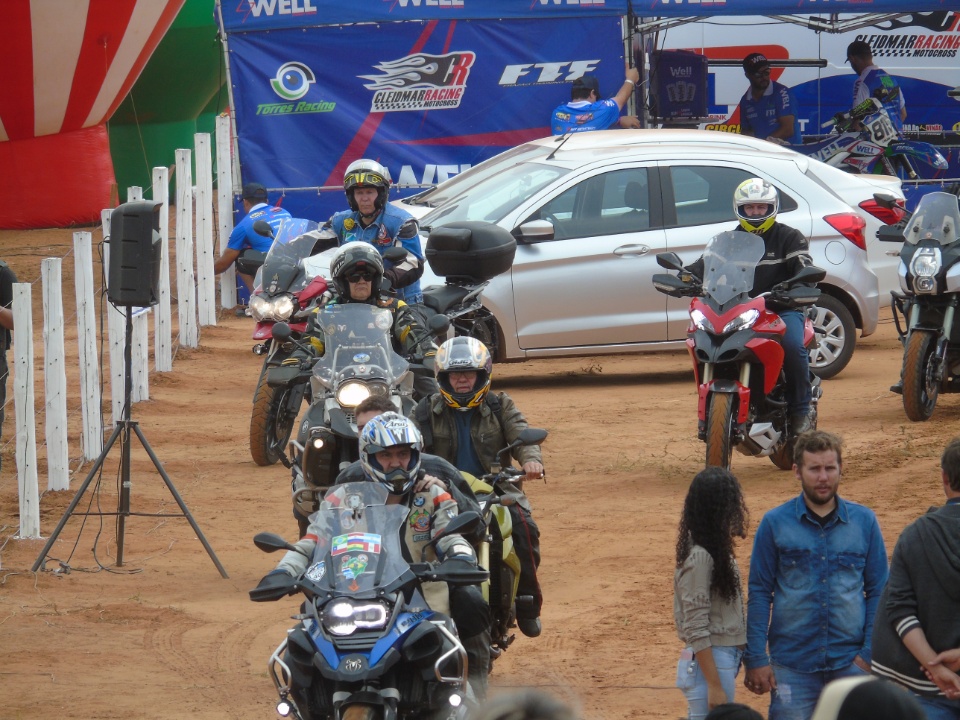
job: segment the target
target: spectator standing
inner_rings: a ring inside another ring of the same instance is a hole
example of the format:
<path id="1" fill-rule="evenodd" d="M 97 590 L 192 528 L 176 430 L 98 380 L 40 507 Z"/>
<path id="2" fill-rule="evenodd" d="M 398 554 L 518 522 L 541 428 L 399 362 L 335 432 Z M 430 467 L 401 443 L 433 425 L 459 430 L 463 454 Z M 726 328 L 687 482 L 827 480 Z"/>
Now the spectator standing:
<path id="1" fill-rule="evenodd" d="M 733 701 L 736 681 L 746 641 L 741 580 L 734 552 L 734 537 L 745 538 L 749 516 L 739 483 L 733 474 L 722 468 L 708 467 L 695 476 L 688 490 L 678 531 L 674 585 L 674 614 L 678 635 L 685 646 L 678 663 L 677 683 L 688 702 L 688 720 L 702 720 L 716 707 Z"/>
<path id="2" fill-rule="evenodd" d="M 847 61 L 858 76 L 853 87 L 853 98 L 851 107 L 855 107 L 870 97 L 877 97 L 878 92 L 886 95 L 886 99 L 880 98 L 892 122 L 900 133 L 903 129 L 903 123 L 907 116 L 903 92 L 894 78 L 874 64 L 871 47 L 865 41 L 855 40 L 847 47 Z"/>
<path id="3" fill-rule="evenodd" d="M 873 633 L 873 672 L 905 687 L 916 695 L 930 720 L 960 720 L 960 677 L 956 672 L 960 664 L 943 663 L 939 653 L 960 647 L 960 438 L 955 438 L 946 447 L 941 457 L 941 478 L 946 504 L 933 508 L 904 529 L 893 551 L 889 581 L 882 596 Z"/>
<path id="4" fill-rule="evenodd" d="M 2 425 L 5 415 L 5 410 L 7 391 L 7 384 L 9 373 L 7 352 L 11 344 L 12 332 L 14 325 L 14 321 L 12 309 L 12 285 L 18 281 L 15 274 L 4 261 L 0 260 L 0 436 L 2 436 Z"/>
<path id="5" fill-rule="evenodd" d="M 799 124 L 796 120 L 798 105 L 792 90 L 786 86 L 770 79 L 770 63 L 762 53 L 751 53 L 744 58 L 742 62 L 744 73 L 749 82 L 749 87 L 739 103 L 740 117 L 740 133 L 782 144 L 801 144 Z"/>
<path id="6" fill-rule="evenodd" d="M 826 686 L 817 703 L 812 720 L 924 720 L 924 713 L 916 699 L 902 689 L 891 683 L 869 676 L 843 678 L 833 681 Z"/>
<path id="7" fill-rule="evenodd" d="M 747 638 L 745 687 L 756 694 L 771 693 L 769 720 L 809 720 L 823 687 L 836 678 L 868 674 L 871 657 L 871 634 L 880 596 L 888 574 L 886 553 L 878 522 L 872 510 L 838 496 L 842 465 L 840 437 L 821 431 L 807 431 L 796 439 L 793 470 L 803 490 L 799 496 L 766 513 L 759 525 L 754 542 L 748 585 Z"/>
<path id="8" fill-rule="evenodd" d="M 608 129 L 616 125 L 625 129 L 641 128 L 637 117 L 633 116 L 620 117 L 620 113 L 639 82 L 639 73 L 636 68 L 629 68 L 623 83 L 615 96 L 606 100 L 601 99 L 598 79 L 592 75 L 584 75 L 573 82 L 570 101 L 555 108 L 551 118 L 551 129 L 553 135 L 561 135 L 566 133 Z"/>

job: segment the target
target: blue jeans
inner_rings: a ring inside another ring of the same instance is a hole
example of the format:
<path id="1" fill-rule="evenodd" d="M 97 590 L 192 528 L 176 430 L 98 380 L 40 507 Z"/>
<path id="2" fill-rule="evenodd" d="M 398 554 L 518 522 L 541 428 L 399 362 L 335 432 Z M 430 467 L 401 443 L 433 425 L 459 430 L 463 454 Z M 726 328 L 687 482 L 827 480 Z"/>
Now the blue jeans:
<path id="1" fill-rule="evenodd" d="M 810 720 L 823 688 L 830 682 L 840 678 L 867 675 L 864 671 L 852 662 L 848 667 L 833 671 L 825 671 L 808 673 L 798 672 L 776 664 L 771 664 L 778 687 L 771 696 L 769 720 Z"/>
<path id="2" fill-rule="evenodd" d="M 927 720 L 956 720 L 960 719 L 960 701 L 956 700 L 950 700 L 944 697 L 930 697 L 914 695 L 923 707 L 926 714 Z"/>
<path id="3" fill-rule="evenodd" d="M 809 354 L 803 343 L 805 315 L 798 311 L 791 310 L 778 313 L 787 327 L 782 343 L 784 351 L 784 366 L 786 385 L 786 398 L 790 414 L 805 414 L 809 411 L 811 399 L 811 390 L 809 374 Z"/>
<path id="4" fill-rule="evenodd" d="M 707 682 L 690 647 L 684 650 L 678 663 L 676 686 L 683 692 L 688 704 L 688 720 L 702 720 L 709 711 Z M 733 702 L 737 676 L 743 654 L 742 650 L 734 646 L 711 646 L 714 660 L 722 686 L 727 697 L 727 702 Z"/>

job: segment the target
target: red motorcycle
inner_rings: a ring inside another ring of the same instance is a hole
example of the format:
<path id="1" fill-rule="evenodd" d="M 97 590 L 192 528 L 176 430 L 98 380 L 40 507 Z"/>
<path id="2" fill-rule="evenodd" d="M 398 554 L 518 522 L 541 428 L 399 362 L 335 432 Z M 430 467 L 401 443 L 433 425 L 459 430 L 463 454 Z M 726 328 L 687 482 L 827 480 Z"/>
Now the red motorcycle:
<path id="1" fill-rule="evenodd" d="M 295 340 L 301 337 L 306 328 L 308 311 L 328 287 L 326 281 L 319 273 L 326 270 L 326 263 L 313 261 L 312 257 L 337 244 L 337 238 L 332 232 L 320 231 L 316 222 L 293 217 L 280 227 L 255 280 L 255 290 L 250 299 L 249 310 L 257 324 L 253 334 L 255 354 L 265 356 L 255 392 L 250 427 L 250 452 L 256 464 L 266 467 L 280 461 L 289 467 L 289 462 L 284 452 L 308 389 L 309 372 L 301 375 L 298 368 L 280 368 L 281 363 L 290 356 L 296 346 L 294 341 L 278 342 L 273 336 L 274 324 L 281 321 L 290 324 Z"/>
<path id="2" fill-rule="evenodd" d="M 678 271 L 679 275 L 657 274 L 652 279 L 657 290 L 673 297 L 692 296 L 686 345 L 692 357 L 698 390 L 698 437 L 706 442 L 706 465 L 730 468 L 732 448 L 751 456 L 768 456 L 779 469 L 791 469 L 794 434 L 789 426 L 782 342 L 787 326 L 768 305 L 782 309 L 795 309 L 815 304 L 820 291 L 808 285 L 822 280 L 826 272 L 816 267 L 803 268 L 796 276 L 757 297 L 750 297 L 755 269 L 764 254 L 764 242 L 758 235 L 730 230 L 713 237 L 704 251 L 704 280 L 695 277 L 685 269 L 675 252 L 657 255 L 660 266 Z M 820 379 L 811 373 L 813 427 L 816 427 L 816 406 L 822 393 Z M 803 341 L 809 349 L 815 341 L 813 324 L 807 316 Z"/>

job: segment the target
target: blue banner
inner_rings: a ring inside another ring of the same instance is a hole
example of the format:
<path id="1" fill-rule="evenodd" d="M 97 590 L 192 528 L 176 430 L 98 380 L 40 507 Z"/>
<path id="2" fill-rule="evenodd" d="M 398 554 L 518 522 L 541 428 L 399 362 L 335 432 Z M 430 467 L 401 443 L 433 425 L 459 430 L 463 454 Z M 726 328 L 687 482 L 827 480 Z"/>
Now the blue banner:
<path id="1" fill-rule="evenodd" d="M 450 20 L 527 18 L 540 19 L 570 17 L 583 18 L 633 15 L 660 17 L 683 17 L 721 15 L 805 15 L 844 13 L 853 14 L 903 12 L 907 9 L 914 12 L 944 10 L 958 7 L 954 0 L 857 0 L 706 0 L 217 0 L 224 26 L 228 32 L 245 32 L 272 29 L 354 23 L 420 20 Z"/>
<path id="2" fill-rule="evenodd" d="M 553 108 L 569 99 L 572 81 L 586 73 L 598 76 L 603 97 L 613 96 L 623 83 L 624 65 L 621 20 L 613 16 L 539 22 L 532 20 L 417 22 L 399 23 L 380 33 L 371 25 L 329 27 L 240 34 L 229 37 L 231 76 L 243 182 L 254 180 L 272 189 L 286 189 L 283 206 L 293 214 L 322 220 L 345 206 L 341 180 L 347 164 L 363 156 L 386 164 L 397 185 L 435 184 L 524 141 L 550 135 L 549 120 Z"/>

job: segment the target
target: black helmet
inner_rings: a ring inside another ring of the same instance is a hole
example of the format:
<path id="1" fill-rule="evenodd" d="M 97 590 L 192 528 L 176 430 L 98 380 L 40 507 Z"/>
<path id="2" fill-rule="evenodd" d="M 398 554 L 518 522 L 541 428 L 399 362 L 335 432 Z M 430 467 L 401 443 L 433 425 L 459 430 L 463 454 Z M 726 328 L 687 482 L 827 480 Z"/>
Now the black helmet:
<path id="1" fill-rule="evenodd" d="M 384 207 L 387 201 L 391 179 L 388 169 L 376 161 L 368 159 L 361 159 L 349 164 L 344 176 L 344 189 L 350 207 L 354 212 L 358 211 L 358 206 L 354 197 L 355 188 L 372 187 L 377 189 L 377 198 L 375 202 L 375 207 L 378 212 Z"/>
<path id="2" fill-rule="evenodd" d="M 379 296 L 381 283 L 384 271 L 383 261 L 378 251 L 368 243 L 360 241 L 353 241 L 342 245 L 334 254 L 330 263 L 330 274 L 337 293 L 343 302 L 351 301 L 348 277 L 359 272 L 367 272 L 372 275 L 371 282 L 372 289 L 371 296 L 368 302 L 374 303 Z"/>

